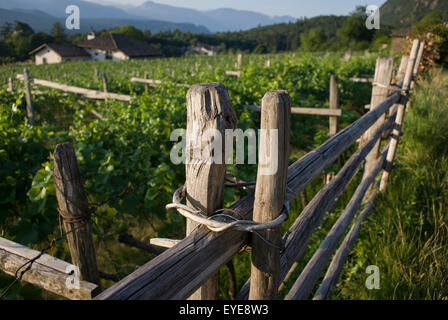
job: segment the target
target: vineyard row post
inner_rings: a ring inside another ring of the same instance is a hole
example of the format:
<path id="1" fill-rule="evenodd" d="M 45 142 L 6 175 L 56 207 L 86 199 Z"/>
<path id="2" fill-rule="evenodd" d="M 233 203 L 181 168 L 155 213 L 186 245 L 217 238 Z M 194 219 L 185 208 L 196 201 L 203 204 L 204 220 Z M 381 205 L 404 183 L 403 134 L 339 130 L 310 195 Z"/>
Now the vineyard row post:
<path id="1" fill-rule="evenodd" d="M 106 73 L 102 73 L 103 89 L 103 91 L 107 94 L 109 92 L 108 79 Z M 105 101 L 107 105 L 108 100 L 106 96 Z"/>
<path id="2" fill-rule="evenodd" d="M 56 146 L 54 153 L 54 174 L 53 174 L 58 204 L 58 210 L 62 220 L 67 235 L 67 239 L 73 264 L 78 267 L 81 279 L 98 285 L 98 290 L 100 290 L 100 278 L 96 258 L 90 220 L 91 213 L 86 193 L 84 189 L 80 170 L 74 149 L 71 143 L 64 143 Z"/>
<path id="3" fill-rule="evenodd" d="M 260 135 L 259 161 L 256 184 L 253 218 L 254 222 L 267 223 L 274 221 L 284 209 L 286 192 L 290 137 L 291 101 L 289 94 L 285 91 L 270 91 L 262 98 L 261 119 L 261 131 L 266 130 L 266 135 Z M 274 228 L 260 231 L 258 235 L 252 234 L 252 254 L 250 300 L 271 300 L 276 298 L 280 280 L 280 254 L 282 229 L 280 225 Z M 272 162 L 278 164 L 275 172 L 265 172 L 266 165 L 270 166 Z M 273 134 L 277 142 L 277 148 L 269 149 L 273 147 L 271 135 Z M 277 131 L 277 138 L 273 133 Z M 259 236 L 264 237 L 263 241 Z"/>
<path id="4" fill-rule="evenodd" d="M 32 102 L 32 97 L 29 78 L 29 73 L 27 68 L 25 68 L 24 71 L 24 84 L 25 90 L 26 106 L 28 122 L 31 124 L 29 125 L 34 125 L 33 109 Z"/>

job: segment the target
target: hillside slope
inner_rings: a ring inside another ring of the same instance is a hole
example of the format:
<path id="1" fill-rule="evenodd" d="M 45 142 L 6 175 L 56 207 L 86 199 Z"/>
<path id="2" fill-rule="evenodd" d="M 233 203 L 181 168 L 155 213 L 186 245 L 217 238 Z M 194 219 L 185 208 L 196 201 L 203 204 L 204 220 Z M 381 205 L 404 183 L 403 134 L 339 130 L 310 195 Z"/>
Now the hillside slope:
<path id="1" fill-rule="evenodd" d="M 420 20 L 432 10 L 438 10 L 442 12 L 445 19 L 448 19 L 448 0 L 389 0 L 380 8 L 381 18 L 381 23 L 388 26 L 399 29 L 409 27 L 415 22 Z"/>

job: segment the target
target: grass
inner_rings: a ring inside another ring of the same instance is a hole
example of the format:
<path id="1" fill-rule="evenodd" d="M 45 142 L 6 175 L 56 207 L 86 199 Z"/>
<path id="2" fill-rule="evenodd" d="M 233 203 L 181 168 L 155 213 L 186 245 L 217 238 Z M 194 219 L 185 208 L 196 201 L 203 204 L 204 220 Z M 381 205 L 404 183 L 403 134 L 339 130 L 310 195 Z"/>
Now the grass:
<path id="1" fill-rule="evenodd" d="M 403 129 L 404 135 L 400 143 L 396 162 L 400 163 L 402 167 L 393 171 L 386 193 L 377 202 L 369 218 L 364 224 L 358 241 L 345 266 L 339 282 L 333 296 L 334 299 L 438 299 L 448 300 L 448 217 L 447 213 L 448 201 L 448 71 L 432 70 L 418 85 L 411 100 L 411 105 L 407 113 Z M 377 265 L 380 271 L 380 290 L 368 290 L 364 284 L 368 276 L 365 272 L 368 265 Z"/>

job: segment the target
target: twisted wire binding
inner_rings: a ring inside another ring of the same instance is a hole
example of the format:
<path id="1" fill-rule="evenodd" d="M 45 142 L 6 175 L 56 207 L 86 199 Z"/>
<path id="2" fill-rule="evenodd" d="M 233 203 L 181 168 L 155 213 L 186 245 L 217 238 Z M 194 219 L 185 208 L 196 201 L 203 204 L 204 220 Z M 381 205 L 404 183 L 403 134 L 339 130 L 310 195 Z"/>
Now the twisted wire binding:
<path id="1" fill-rule="evenodd" d="M 272 221 L 267 223 L 260 223 L 249 220 L 241 220 L 232 215 L 226 214 L 220 212 L 229 212 L 234 214 L 238 214 L 235 210 L 228 208 L 216 210 L 214 214 L 208 217 L 202 215 L 200 210 L 196 210 L 188 206 L 181 203 L 181 200 L 186 196 L 186 187 L 185 185 L 176 190 L 173 196 L 173 203 L 166 205 L 166 209 L 175 209 L 184 217 L 205 226 L 210 230 L 214 232 L 222 232 L 231 229 L 239 231 L 253 232 L 265 230 L 274 228 L 280 225 L 289 218 L 289 202 L 286 202 L 283 206 L 281 213 L 282 213 L 279 217 Z M 216 220 L 218 218 L 226 218 L 234 221 L 231 222 L 227 222 Z M 278 246 L 269 242 L 269 244 L 279 248 Z M 263 239 L 265 242 L 269 240 Z M 256 233 L 261 237 L 261 234 Z"/>

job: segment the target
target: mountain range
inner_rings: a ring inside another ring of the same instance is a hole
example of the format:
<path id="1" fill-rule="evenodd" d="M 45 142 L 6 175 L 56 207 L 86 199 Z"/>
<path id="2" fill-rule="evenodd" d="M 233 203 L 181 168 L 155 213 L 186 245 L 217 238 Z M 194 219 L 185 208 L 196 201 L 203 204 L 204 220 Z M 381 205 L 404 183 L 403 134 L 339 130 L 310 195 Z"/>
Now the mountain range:
<path id="1" fill-rule="evenodd" d="M 81 26 L 81 32 L 87 31 L 92 28 L 97 29 L 109 28 L 129 24 L 141 29 L 148 29 L 153 32 L 176 29 L 200 33 L 247 30 L 255 27 L 296 21 L 296 18 L 288 16 L 276 16 L 272 17 L 252 11 L 245 11 L 226 8 L 204 11 L 161 4 L 152 1 L 148 1 L 138 6 L 122 5 L 112 6 L 105 3 L 95 3 L 79 0 L 0 0 L 0 22 L 18 20 L 27 23 L 35 30 L 48 32 L 52 24 L 57 21 L 64 22 L 67 16 L 65 12 L 66 7 L 70 5 L 76 5 L 80 8 Z"/>

